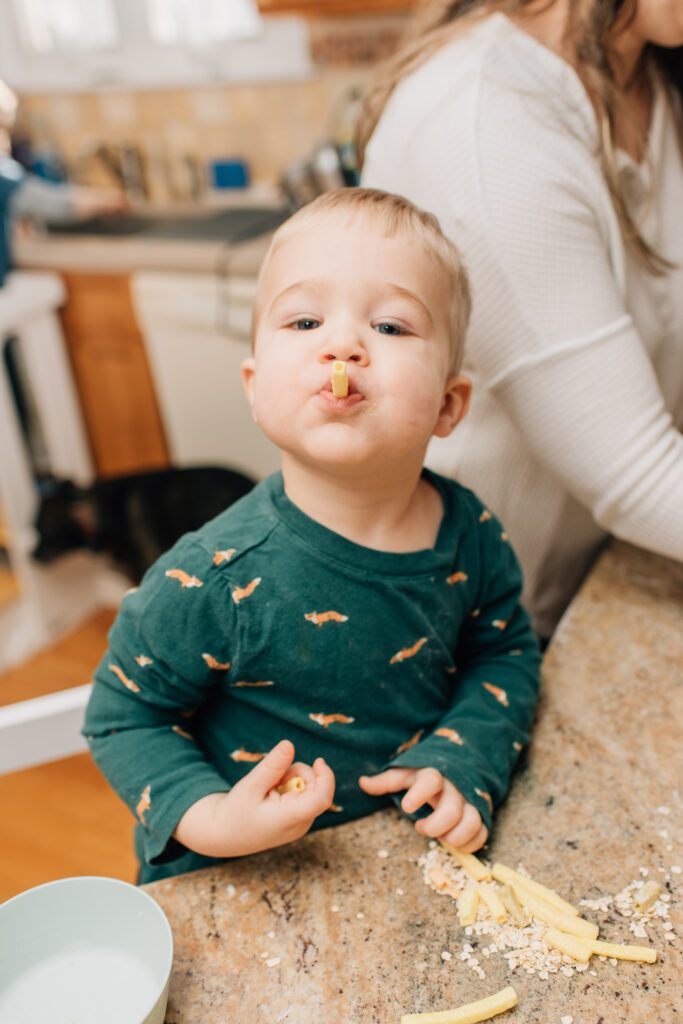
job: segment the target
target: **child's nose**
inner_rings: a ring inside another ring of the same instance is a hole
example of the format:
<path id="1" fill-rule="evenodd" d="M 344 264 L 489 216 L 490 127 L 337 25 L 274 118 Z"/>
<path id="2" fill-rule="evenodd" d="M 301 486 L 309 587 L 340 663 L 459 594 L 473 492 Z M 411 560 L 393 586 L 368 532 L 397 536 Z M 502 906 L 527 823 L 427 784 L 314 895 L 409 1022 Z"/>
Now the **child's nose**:
<path id="1" fill-rule="evenodd" d="M 365 345 L 359 340 L 347 342 L 339 340 L 336 340 L 331 346 L 328 342 L 321 350 L 319 360 L 324 363 L 337 361 L 352 362 L 362 366 L 368 365 L 369 361 L 369 356 Z"/>

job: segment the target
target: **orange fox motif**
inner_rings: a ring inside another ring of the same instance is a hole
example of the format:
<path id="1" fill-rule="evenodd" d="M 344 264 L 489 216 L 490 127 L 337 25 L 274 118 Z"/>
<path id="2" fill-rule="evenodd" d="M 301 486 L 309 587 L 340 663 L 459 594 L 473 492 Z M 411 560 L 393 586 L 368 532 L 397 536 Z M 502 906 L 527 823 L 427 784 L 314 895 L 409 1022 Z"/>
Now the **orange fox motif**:
<path id="1" fill-rule="evenodd" d="M 254 687 L 266 687 L 275 685 L 273 681 L 248 681 L 242 680 L 231 684 L 231 686 L 235 688 Z"/>
<path id="2" fill-rule="evenodd" d="M 108 668 L 116 675 L 126 688 L 135 693 L 140 692 L 140 687 L 131 679 L 129 679 L 119 667 L 113 664 L 109 664 Z"/>
<path id="3" fill-rule="evenodd" d="M 458 670 L 457 671 L 457 666 L 453 665 L 454 666 L 448 666 L 446 669 L 446 673 L 449 674 L 456 674 Z"/>
<path id="4" fill-rule="evenodd" d="M 229 662 L 224 663 L 219 661 L 209 653 L 203 653 L 202 657 L 209 668 L 222 671 L 228 671 L 231 667 L 231 663 Z"/>
<path id="5" fill-rule="evenodd" d="M 488 792 L 480 790 L 479 788 L 475 787 L 475 793 L 485 800 L 489 806 L 492 811 L 493 809 L 493 802 L 492 798 Z"/>
<path id="6" fill-rule="evenodd" d="M 390 659 L 390 664 L 399 663 L 415 655 L 428 641 L 428 637 L 422 637 L 411 646 L 400 650 Z"/>
<path id="7" fill-rule="evenodd" d="M 491 514 L 489 510 L 484 510 L 481 514 L 479 518 L 479 522 L 484 523 L 492 518 Z"/>
<path id="8" fill-rule="evenodd" d="M 130 588 L 124 593 L 123 598 L 124 599 L 129 596 L 137 592 L 139 588 L 139 587 L 135 586 Z"/>
<path id="9" fill-rule="evenodd" d="M 236 552 L 237 549 L 231 548 L 226 550 L 215 550 L 213 558 L 213 563 L 215 566 L 219 566 L 225 562 L 229 562 Z"/>
<path id="10" fill-rule="evenodd" d="M 342 614 L 334 610 L 330 610 L 322 613 L 314 612 L 305 614 L 304 618 L 319 627 L 328 622 L 339 622 L 339 623 L 348 621 L 348 616 Z"/>
<path id="11" fill-rule="evenodd" d="M 517 741 L 513 741 L 513 746 L 514 750 L 518 753 L 522 751 L 523 747 L 523 745 Z"/>
<path id="12" fill-rule="evenodd" d="M 343 807 L 340 806 L 333 803 L 332 803 L 328 809 L 328 810 L 332 812 L 339 813 L 343 811 Z"/>
<path id="13" fill-rule="evenodd" d="M 355 719 L 339 713 L 328 714 L 322 713 L 310 713 L 309 718 L 327 729 L 332 723 L 348 724 L 353 723 Z"/>
<path id="14" fill-rule="evenodd" d="M 460 582 L 464 582 L 468 580 L 468 576 L 465 572 L 458 571 L 447 577 L 446 582 L 451 585 Z"/>
<path id="15" fill-rule="evenodd" d="M 181 583 L 182 588 L 190 588 L 203 586 L 203 582 L 193 575 L 191 576 L 181 569 L 175 569 L 166 570 L 165 576 L 169 578 L 174 579 Z"/>
<path id="16" fill-rule="evenodd" d="M 503 620 L 493 620 L 491 624 L 494 627 L 502 631 L 506 629 L 507 625 L 507 621 Z"/>
<path id="17" fill-rule="evenodd" d="M 145 826 L 145 815 L 151 806 L 151 786 L 147 785 L 143 791 L 136 807 L 136 813 L 139 820 Z"/>
<path id="18" fill-rule="evenodd" d="M 470 614 L 472 618 L 476 618 L 480 616 L 482 610 L 478 609 L 474 609 Z"/>
<path id="19" fill-rule="evenodd" d="M 153 664 L 153 660 L 145 655 L 141 654 L 134 659 L 139 666 L 144 668 L 145 667 Z"/>
<path id="20" fill-rule="evenodd" d="M 264 753 L 248 752 L 243 748 L 239 748 L 231 753 L 230 756 L 235 762 L 257 762 L 263 759 L 267 755 Z"/>
<path id="21" fill-rule="evenodd" d="M 503 531 L 500 535 L 500 537 L 501 541 L 506 542 L 509 540 L 509 536 L 507 532 Z"/>
<path id="22" fill-rule="evenodd" d="M 444 727 L 435 731 L 435 735 L 445 738 L 458 745 L 464 745 L 464 741 L 458 732 L 453 729 Z"/>
<path id="23" fill-rule="evenodd" d="M 488 682 L 483 682 L 482 684 L 484 688 L 494 696 L 499 703 L 505 707 L 509 707 L 509 701 L 506 693 L 503 689 Z"/>
<path id="24" fill-rule="evenodd" d="M 396 751 L 396 756 L 402 753 L 411 748 L 418 743 L 425 730 L 422 729 L 415 733 L 413 737 L 399 746 Z"/>
<path id="25" fill-rule="evenodd" d="M 172 730 L 180 736 L 189 740 L 194 740 L 194 737 L 188 732 L 178 725 L 172 726 Z"/>
<path id="26" fill-rule="evenodd" d="M 235 604 L 239 604 L 241 600 L 245 599 L 251 595 L 262 580 L 257 577 L 250 582 L 243 588 L 237 588 L 233 590 L 232 597 Z"/>

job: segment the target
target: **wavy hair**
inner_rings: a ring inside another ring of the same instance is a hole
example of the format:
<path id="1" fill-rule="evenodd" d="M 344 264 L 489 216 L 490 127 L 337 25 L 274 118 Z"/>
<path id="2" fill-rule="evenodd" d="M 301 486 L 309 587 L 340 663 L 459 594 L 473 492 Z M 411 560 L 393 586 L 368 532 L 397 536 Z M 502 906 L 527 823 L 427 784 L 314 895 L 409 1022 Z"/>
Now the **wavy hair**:
<path id="1" fill-rule="evenodd" d="M 570 0 L 568 21 L 565 38 L 576 56 L 576 70 L 595 108 L 599 126 L 597 154 L 626 246 L 651 273 L 662 275 L 674 266 L 645 241 L 629 211 L 617 170 L 616 149 L 616 124 L 619 116 L 628 118 L 622 93 L 615 80 L 611 58 L 611 39 L 616 27 L 622 29 L 628 26 L 635 14 L 637 0 L 594 0 L 586 14 L 580 12 L 579 0 Z M 475 19 L 497 11 L 516 16 L 533 7 L 540 11 L 552 5 L 555 0 L 547 0 L 545 7 L 539 6 L 539 0 L 432 0 L 418 11 L 409 37 L 405 44 L 383 69 L 365 97 L 359 121 L 357 138 L 359 159 L 362 164 L 367 143 L 389 98 L 400 81 L 423 64 L 452 37 L 464 29 Z M 683 46 L 671 49 L 648 44 L 643 58 L 659 70 L 677 116 L 679 145 L 683 156 Z"/>

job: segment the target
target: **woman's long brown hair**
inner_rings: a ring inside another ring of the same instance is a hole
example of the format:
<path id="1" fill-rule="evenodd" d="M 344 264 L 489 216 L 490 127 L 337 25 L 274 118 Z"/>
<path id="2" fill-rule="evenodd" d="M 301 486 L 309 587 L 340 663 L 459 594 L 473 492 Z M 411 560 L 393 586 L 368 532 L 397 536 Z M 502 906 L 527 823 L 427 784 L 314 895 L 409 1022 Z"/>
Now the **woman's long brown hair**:
<path id="1" fill-rule="evenodd" d="M 651 273 L 662 274 L 673 267 L 642 236 L 628 209 L 617 171 L 615 135 L 617 116 L 628 117 L 624 110 L 624 97 L 615 80 L 611 58 L 610 43 L 615 27 L 626 27 L 635 13 L 637 0 L 593 0 L 587 15 L 580 15 L 578 0 L 570 0 L 566 38 L 575 53 L 577 71 L 595 108 L 600 130 L 598 134 L 598 156 L 626 245 Z M 525 13 L 527 9 L 543 10 L 543 3 L 538 0 L 432 0 L 418 10 L 410 39 L 382 71 L 365 98 L 358 128 L 358 151 L 361 164 L 367 143 L 389 98 L 400 80 L 423 64 L 454 35 L 467 27 L 467 21 L 497 11 L 513 16 Z M 683 155 L 683 47 L 669 49 L 650 45 L 645 50 L 643 61 L 653 61 L 661 73 L 677 115 L 680 148 Z M 546 8 L 555 0 L 546 0 Z"/>

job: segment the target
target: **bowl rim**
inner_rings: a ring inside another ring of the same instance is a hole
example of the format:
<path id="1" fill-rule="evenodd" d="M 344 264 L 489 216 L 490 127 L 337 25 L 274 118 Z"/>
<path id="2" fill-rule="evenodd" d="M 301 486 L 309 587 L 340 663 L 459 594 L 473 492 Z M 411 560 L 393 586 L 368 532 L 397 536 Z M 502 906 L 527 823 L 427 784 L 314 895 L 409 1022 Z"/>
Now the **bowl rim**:
<path id="1" fill-rule="evenodd" d="M 132 889 L 150 905 L 162 924 L 167 955 L 167 966 L 165 972 L 165 977 L 153 1001 L 146 1009 L 143 1021 L 147 1018 L 157 1004 L 169 982 L 174 960 L 174 948 L 173 933 L 165 911 L 155 899 L 141 887 L 117 878 L 98 875 L 79 875 L 55 879 L 30 888 L 12 897 L 0 904 L 0 923 L 5 909 L 29 896 L 33 895 L 40 890 L 82 882 L 98 882 L 116 888 Z"/>

